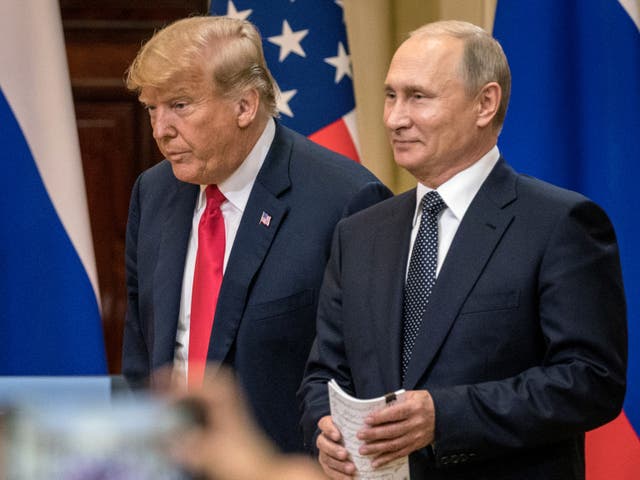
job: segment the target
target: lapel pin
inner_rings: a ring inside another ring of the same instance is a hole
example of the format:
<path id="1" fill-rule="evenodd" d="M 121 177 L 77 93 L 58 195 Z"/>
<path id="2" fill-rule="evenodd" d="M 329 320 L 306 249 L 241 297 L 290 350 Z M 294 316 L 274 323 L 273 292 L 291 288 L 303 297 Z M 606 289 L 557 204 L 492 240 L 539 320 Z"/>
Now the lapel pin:
<path id="1" fill-rule="evenodd" d="M 263 211 L 260 219 L 259 224 L 266 226 L 264 227 L 269 227 L 271 220 L 272 217 L 267 212 Z"/>

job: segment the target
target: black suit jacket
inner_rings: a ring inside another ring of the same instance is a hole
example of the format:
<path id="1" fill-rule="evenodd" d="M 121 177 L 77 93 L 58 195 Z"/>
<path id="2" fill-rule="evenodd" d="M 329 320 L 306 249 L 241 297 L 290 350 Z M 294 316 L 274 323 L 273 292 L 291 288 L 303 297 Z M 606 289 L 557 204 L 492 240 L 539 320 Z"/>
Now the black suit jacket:
<path id="1" fill-rule="evenodd" d="M 389 190 L 361 165 L 324 149 L 278 124 L 274 140 L 252 190 L 236 236 L 221 285 L 208 354 L 208 360 L 229 364 L 235 369 L 259 422 L 283 450 L 289 451 L 303 449 L 295 396 L 314 335 L 318 292 L 329 253 L 332 234 L 336 223 L 345 216 L 390 196 Z M 173 361 L 185 258 L 199 186 L 177 181 L 167 160 L 140 175 L 133 189 L 127 229 L 126 266 L 129 301 L 124 335 L 123 373 L 132 384 L 142 382 L 154 369 Z M 269 227 L 259 223 L 263 211 L 271 216 Z"/>
<path id="2" fill-rule="evenodd" d="M 411 455 L 412 478 L 447 479 L 568 479 L 584 477 L 583 433 L 615 417 L 621 408 L 625 389 L 626 349 L 626 321 L 625 302 L 615 234 L 605 213 L 585 197 L 515 173 L 501 158 L 480 189 L 459 226 L 431 294 L 404 382 L 400 375 L 402 302 L 413 212 L 417 203 L 414 190 L 374 206 L 338 224 L 320 299 L 317 335 L 300 393 L 304 408 L 303 422 L 307 443 L 314 444 L 318 419 L 329 413 L 326 381 L 333 377 L 349 392 L 365 399 L 398 389 L 428 389 L 434 399 L 436 416 L 435 445 Z"/>

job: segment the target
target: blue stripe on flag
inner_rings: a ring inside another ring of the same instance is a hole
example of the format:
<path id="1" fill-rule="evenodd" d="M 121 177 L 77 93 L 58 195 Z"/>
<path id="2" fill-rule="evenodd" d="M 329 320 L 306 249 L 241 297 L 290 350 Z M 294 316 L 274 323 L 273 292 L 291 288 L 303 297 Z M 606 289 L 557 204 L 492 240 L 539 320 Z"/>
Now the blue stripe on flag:
<path id="1" fill-rule="evenodd" d="M 619 241 L 628 307 L 629 331 L 629 370 L 625 411 L 636 432 L 640 434 L 640 248 L 640 235 L 638 182 L 640 178 L 640 34 L 636 25 L 618 2 L 613 0 L 539 0 L 535 2 L 500 0 L 497 8 L 494 34 L 501 43 L 509 59 L 513 78 L 513 93 L 504 129 L 499 141 L 501 151 L 516 169 L 583 193 L 603 206 L 613 221 Z"/>
<path id="2" fill-rule="evenodd" d="M 0 236 L 0 375 L 34 375 L 105 374 L 106 367 L 99 309 L 90 280 L 50 200 L 24 136 L 4 95 L 0 89 L 0 143 L 3 147 L 4 172 L 0 181 L 0 215 L 2 219 Z"/>

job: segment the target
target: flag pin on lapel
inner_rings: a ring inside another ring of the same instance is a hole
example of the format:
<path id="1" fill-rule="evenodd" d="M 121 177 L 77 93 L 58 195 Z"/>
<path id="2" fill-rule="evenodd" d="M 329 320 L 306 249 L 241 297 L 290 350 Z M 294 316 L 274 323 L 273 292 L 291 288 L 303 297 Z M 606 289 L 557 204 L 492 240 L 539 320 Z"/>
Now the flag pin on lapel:
<path id="1" fill-rule="evenodd" d="M 260 219 L 259 224 L 266 226 L 264 227 L 269 227 L 271 220 L 272 217 L 267 212 L 263 211 Z"/>

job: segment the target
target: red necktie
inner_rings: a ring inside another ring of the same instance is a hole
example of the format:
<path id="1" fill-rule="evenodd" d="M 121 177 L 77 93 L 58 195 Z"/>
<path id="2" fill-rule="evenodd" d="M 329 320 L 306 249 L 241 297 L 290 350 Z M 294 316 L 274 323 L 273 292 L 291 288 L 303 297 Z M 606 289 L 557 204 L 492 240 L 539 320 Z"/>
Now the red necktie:
<path id="1" fill-rule="evenodd" d="M 225 228 L 220 206 L 226 199 L 216 185 L 209 185 L 206 189 L 207 204 L 199 223 L 198 236 L 198 244 L 193 281 L 189 336 L 188 371 L 188 386 L 196 387 L 202 384 L 217 301 L 223 276 L 223 268 L 225 249 Z"/>

